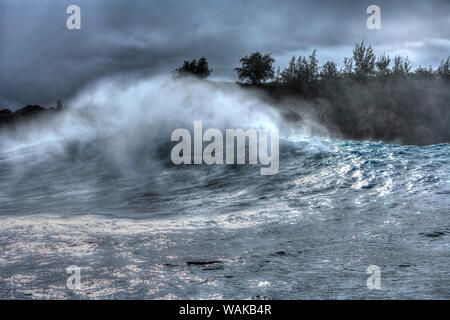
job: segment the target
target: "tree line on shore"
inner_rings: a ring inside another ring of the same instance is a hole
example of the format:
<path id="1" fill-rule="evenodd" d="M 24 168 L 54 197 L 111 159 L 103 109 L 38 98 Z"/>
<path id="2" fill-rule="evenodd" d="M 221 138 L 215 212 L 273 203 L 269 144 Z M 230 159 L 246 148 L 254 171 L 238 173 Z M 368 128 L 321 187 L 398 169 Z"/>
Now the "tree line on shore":
<path id="1" fill-rule="evenodd" d="M 278 106 L 286 119 L 297 122 L 301 127 L 303 119 L 311 119 L 325 127 L 333 136 L 357 140 L 371 140 L 409 144 L 450 143 L 450 57 L 444 59 L 436 69 L 418 66 L 414 71 L 408 58 L 396 56 L 392 59 L 386 53 L 376 57 L 372 46 L 361 43 L 355 44 L 352 56 L 344 59 L 342 67 L 329 60 L 320 66 L 315 49 L 309 56 L 292 57 L 287 67 L 283 70 L 274 70 L 275 60 L 267 53 L 254 52 L 240 59 L 240 65 L 234 69 L 242 86 L 260 89 L 266 99 L 270 99 L 274 106 Z M 34 105 L 29 105 L 14 112 L 7 109 L 0 110 L 0 128 L 13 126 L 26 120 L 53 114 L 65 109 L 60 99 L 54 108 L 45 108 Z M 181 66 L 172 72 L 175 78 L 191 75 L 205 79 L 213 72 L 206 58 L 202 57 L 198 60 L 185 61 Z"/>
<path id="2" fill-rule="evenodd" d="M 408 77 L 422 78 L 429 78 L 438 77 L 450 80 L 450 56 L 442 60 L 437 69 L 433 70 L 432 66 L 426 67 L 420 66 L 414 70 L 408 58 L 397 55 L 393 58 L 384 53 L 376 58 L 372 45 L 366 45 L 362 42 L 355 44 L 352 57 L 345 57 L 341 69 L 334 61 L 327 61 L 320 67 L 315 49 L 309 56 L 293 56 L 285 69 L 281 71 L 279 66 L 275 73 L 274 66 L 275 61 L 269 53 L 254 52 L 240 59 L 240 66 L 233 69 L 237 74 L 240 83 L 258 85 L 270 83 L 288 87 L 303 92 L 312 90 L 321 82 L 329 82 L 345 78 L 363 82 L 369 79 L 380 79 L 385 80 L 389 78 L 400 79 Z M 209 68 L 207 59 L 203 57 L 198 60 L 184 61 L 183 65 L 172 72 L 176 77 L 191 75 L 201 78 L 207 78 L 213 70 Z"/>
<path id="3" fill-rule="evenodd" d="M 7 109 L 0 109 L 0 129 L 5 126 L 12 126 L 19 123 L 26 121 L 31 120 L 44 115 L 50 115 L 55 114 L 66 109 L 68 107 L 62 103 L 62 99 L 57 99 L 55 107 L 46 108 L 38 105 L 28 105 L 24 107 L 18 109 L 14 111 Z"/>
<path id="4" fill-rule="evenodd" d="M 355 44 L 352 56 L 345 58 L 341 67 L 331 60 L 319 65 L 316 49 L 308 56 L 293 56 L 285 70 L 274 70 L 275 61 L 269 53 L 254 52 L 240 59 L 240 65 L 234 69 L 241 85 L 260 88 L 262 92 L 283 110 L 287 110 L 287 118 L 297 121 L 303 118 L 310 118 L 323 125 L 335 136 L 359 140 L 371 140 L 411 144 L 424 144 L 450 142 L 450 57 L 443 59 L 437 68 L 419 66 L 414 71 L 409 59 L 398 55 L 391 59 L 386 53 L 377 57 L 372 46 L 361 42 Z M 211 73 L 206 58 L 201 58 L 201 68 L 195 68 L 197 61 L 186 62 L 183 66 L 173 71 L 176 77 L 188 74 L 205 78 Z"/>

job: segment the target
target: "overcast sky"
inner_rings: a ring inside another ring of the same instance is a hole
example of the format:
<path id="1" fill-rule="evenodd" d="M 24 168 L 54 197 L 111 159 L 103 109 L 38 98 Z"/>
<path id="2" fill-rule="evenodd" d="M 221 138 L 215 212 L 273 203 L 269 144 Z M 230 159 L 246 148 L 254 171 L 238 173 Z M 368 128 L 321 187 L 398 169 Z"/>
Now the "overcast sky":
<path id="1" fill-rule="evenodd" d="M 408 55 L 414 66 L 431 64 L 435 67 L 444 58 L 450 55 L 450 0 L 398 0 L 394 1 L 358 0 L 235 0 L 69 0 L 0 0 L 0 108 L 8 107 L 13 109 L 28 104 L 53 105 L 58 96 L 68 98 L 83 86 L 99 78 L 111 75 L 136 73 L 145 74 L 168 73 L 184 60 L 206 56 L 214 70 L 212 79 L 237 80 L 232 70 L 237 65 L 240 57 L 256 50 L 272 53 L 278 65 L 283 69 L 292 55 L 307 55 L 316 47 L 320 64 L 332 59 L 340 64 L 344 56 L 351 56 L 354 43 L 363 40 L 374 45 L 377 55 L 384 51 L 393 56 L 397 54 Z M 81 30 L 68 30 L 66 26 L 66 7 L 72 4 L 80 5 L 81 11 Z M 369 30 L 366 26 L 367 8 L 371 3 L 381 6 L 381 30 Z"/>

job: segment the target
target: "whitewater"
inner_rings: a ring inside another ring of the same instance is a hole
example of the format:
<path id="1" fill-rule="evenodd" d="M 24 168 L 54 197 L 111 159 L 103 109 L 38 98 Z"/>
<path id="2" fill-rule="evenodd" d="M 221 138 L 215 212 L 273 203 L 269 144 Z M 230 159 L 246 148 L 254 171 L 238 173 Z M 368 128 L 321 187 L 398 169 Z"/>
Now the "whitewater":
<path id="1" fill-rule="evenodd" d="M 450 299 L 449 243 L 450 229 L 450 144 L 412 146 L 335 139 L 315 122 L 306 120 L 299 124 L 287 123 L 278 110 L 255 93 L 236 86 L 195 80 L 143 79 L 111 79 L 88 86 L 69 102 L 69 109 L 50 119 L 38 119 L 15 130 L 0 132 L 0 299 L 259 299 Z M 171 132 L 177 128 L 191 128 L 194 121 L 202 121 L 205 127 L 280 129 L 279 172 L 271 176 L 260 176 L 260 167 L 253 165 L 174 165 L 170 160 Z M 73 265 L 81 267 L 81 289 L 68 289 L 66 268 Z M 382 288 L 370 291 L 366 284 L 370 265 L 380 266 Z"/>

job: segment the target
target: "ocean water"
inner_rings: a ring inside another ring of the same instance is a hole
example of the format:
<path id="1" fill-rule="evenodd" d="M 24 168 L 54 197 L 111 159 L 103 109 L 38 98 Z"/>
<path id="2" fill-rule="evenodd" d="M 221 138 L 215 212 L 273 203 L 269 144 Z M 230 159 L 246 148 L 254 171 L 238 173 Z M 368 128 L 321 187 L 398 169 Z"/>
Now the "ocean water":
<path id="1" fill-rule="evenodd" d="M 410 146 L 392 145 L 379 142 L 356 142 L 313 136 L 306 125 L 298 131 L 287 126 L 272 108 L 257 98 L 236 89 L 221 89 L 198 83 L 168 83 L 159 79 L 130 84 L 113 82 L 103 83 L 82 93 L 72 102 L 74 107 L 58 118 L 29 125 L 15 132 L 2 132 L 0 138 L 0 299 L 39 299 L 413 299 L 450 299 L 450 163 L 450 145 Z M 258 165 L 220 165 L 176 166 L 170 163 L 170 131 L 176 128 L 191 128 L 194 120 L 204 120 L 205 127 L 230 128 L 263 127 L 281 127 L 279 172 L 272 176 L 261 176 Z M 81 269 L 81 287 L 72 291 L 65 285 L 69 275 L 65 268 L 75 265 Z M 373 264 L 380 268 L 380 290 L 369 290 L 367 268 Z"/>

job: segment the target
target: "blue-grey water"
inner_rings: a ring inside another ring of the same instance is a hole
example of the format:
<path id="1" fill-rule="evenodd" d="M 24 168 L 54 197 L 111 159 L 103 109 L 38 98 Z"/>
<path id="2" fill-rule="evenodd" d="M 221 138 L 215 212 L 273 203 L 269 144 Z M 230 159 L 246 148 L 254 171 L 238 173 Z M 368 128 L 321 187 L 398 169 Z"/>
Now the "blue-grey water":
<path id="1" fill-rule="evenodd" d="M 274 176 L 261 176 L 258 165 L 174 166 L 167 157 L 167 143 L 154 144 L 144 129 L 149 116 L 141 120 L 103 117 L 96 110 L 97 119 L 90 116 L 62 119 L 49 131 L 47 127 L 29 128 L 30 136 L 2 134 L 0 147 L 0 299 L 209 299 L 347 299 L 450 299 L 450 163 L 450 145 L 405 146 L 371 142 L 356 142 L 302 135 L 283 137 L 280 142 L 280 171 Z M 68 289 L 66 268 L 72 265 L 81 267 L 81 287 L 75 290 Z M 366 285 L 369 265 L 380 266 L 381 289 L 369 290 Z M 168 142 L 171 135 L 161 134 Z M 116 125 L 125 122 L 133 126 Z"/>

